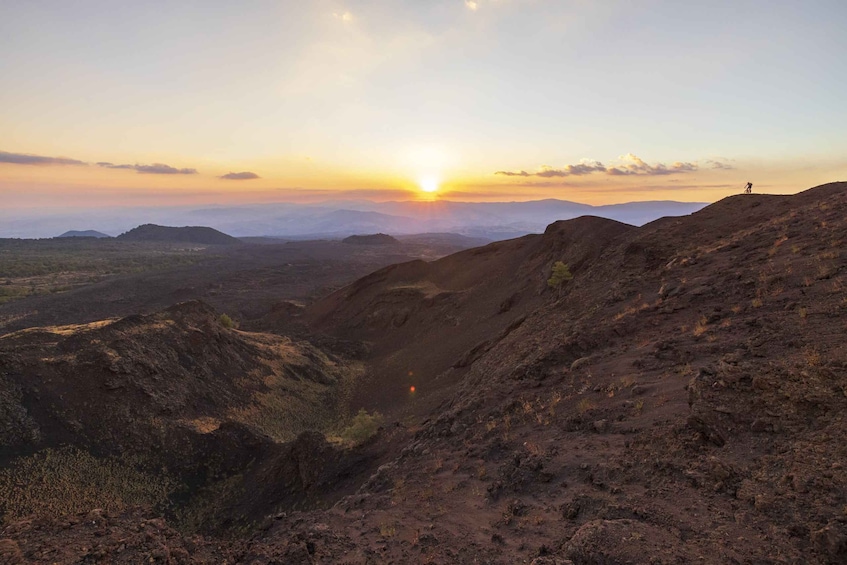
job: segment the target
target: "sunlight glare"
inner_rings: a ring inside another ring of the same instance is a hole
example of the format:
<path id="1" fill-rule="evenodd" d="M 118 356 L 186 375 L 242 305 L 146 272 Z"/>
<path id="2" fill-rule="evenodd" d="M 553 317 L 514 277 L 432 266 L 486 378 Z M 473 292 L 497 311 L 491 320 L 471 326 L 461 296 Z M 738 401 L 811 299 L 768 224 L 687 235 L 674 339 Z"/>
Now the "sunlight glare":
<path id="1" fill-rule="evenodd" d="M 439 182 L 438 178 L 432 176 L 420 178 L 419 185 L 422 191 L 429 193 L 433 193 L 437 191 L 439 187 Z"/>

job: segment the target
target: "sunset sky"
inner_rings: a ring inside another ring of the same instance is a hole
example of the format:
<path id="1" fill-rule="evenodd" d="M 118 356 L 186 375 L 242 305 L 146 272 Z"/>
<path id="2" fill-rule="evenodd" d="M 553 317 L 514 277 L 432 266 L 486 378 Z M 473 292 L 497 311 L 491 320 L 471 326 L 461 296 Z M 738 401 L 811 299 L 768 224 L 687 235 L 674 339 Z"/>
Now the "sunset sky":
<path id="1" fill-rule="evenodd" d="M 760 192 L 791 193 L 825 182 L 847 179 L 847 5 L 844 1 L 426 0 L 125 1 L 0 0 L 0 201 L 5 210 L 49 206 L 217 204 L 357 198 L 377 199 L 524 200 L 554 198 L 597 204 L 642 200 L 712 201 L 739 191 L 749 179 Z"/>

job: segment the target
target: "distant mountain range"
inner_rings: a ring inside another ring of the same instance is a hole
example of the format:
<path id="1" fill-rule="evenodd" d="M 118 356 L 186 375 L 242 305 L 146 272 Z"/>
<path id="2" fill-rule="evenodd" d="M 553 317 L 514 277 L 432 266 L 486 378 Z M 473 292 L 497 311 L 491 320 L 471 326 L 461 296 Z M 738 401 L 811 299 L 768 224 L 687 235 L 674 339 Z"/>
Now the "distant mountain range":
<path id="1" fill-rule="evenodd" d="M 95 230 L 69 230 L 56 237 L 60 238 L 87 237 L 100 238 L 111 238 L 112 236 L 103 233 Z"/>
<path id="2" fill-rule="evenodd" d="M 381 233 L 365 235 L 353 235 L 343 239 L 342 243 L 357 245 L 392 245 L 401 243 L 397 239 L 389 235 Z"/>
<path id="3" fill-rule="evenodd" d="M 493 240 L 505 239 L 531 233 L 540 233 L 552 222 L 587 215 L 599 216 L 638 226 L 664 216 L 684 216 L 702 208 L 707 204 L 669 201 L 652 201 L 596 206 L 561 200 L 549 199 L 540 201 L 478 203 L 438 201 L 430 202 L 414 201 L 396 202 L 342 201 L 313 205 L 285 203 L 203 208 L 177 207 L 102 209 L 52 216 L 29 214 L 10 219 L 8 213 L 0 226 L 0 237 L 45 237 L 81 225 L 91 225 L 104 232 L 122 233 L 140 224 L 183 225 L 205 225 L 237 237 L 272 236 L 292 239 L 341 238 L 358 234 L 386 233 L 395 236 L 422 233 L 453 233 Z"/>
<path id="4" fill-rule="evenodd" d="M 190 227 L 170 227 L 151 224 L 144 224 L 118 236 L 117 240 L 134 241 L 145 241 L 191 243 L 217 245 L 228 245 L 241 243 L 238 239 L 209 227 L 194 226 Z"/>

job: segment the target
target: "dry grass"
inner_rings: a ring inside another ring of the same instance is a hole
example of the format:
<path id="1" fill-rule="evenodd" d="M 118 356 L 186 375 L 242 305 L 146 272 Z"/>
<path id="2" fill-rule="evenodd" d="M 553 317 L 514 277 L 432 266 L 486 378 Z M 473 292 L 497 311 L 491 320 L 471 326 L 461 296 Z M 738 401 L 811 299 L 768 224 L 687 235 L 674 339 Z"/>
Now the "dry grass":
<path id="1" fill-rule="evenodd" d="M 690 364 L 686 364 L 681 366 L 677 369 L 677 373 L 680 377 L 689 378 L 694 376 L 694 371 Z"/>
<path id="2" fill-rule="evenodd" d="M 630 375 L 624 375 L 619 380 L 620 386 L 622 389 L 629 388 L 634 385 L 636 381 L 634 377 Z"/>
<path id="3" fill-rule="evenodd" d="M 588 398 L 584 398 L 577 404 L 577 409 L 579 414 L 584 414 L 592 409 L 596 408 L 596 404 Z"/>
<path id="4" fill-rule="evenodd" d="M 803 354 L 804 359 L 807 364 L 812 367 L 818 367 L 821 363 L 821 354 L 816 348 L 812 347 L 808 347 L 804 349 Z"/>
<path id="5" fill-rule="evenodd" d="M 264 342 L 256 338 L 253 344 L 267 355 L 258 359 L 264 367 L 252 373 L 244 380 L 243 387 L 259 389 L 253 394 L 251 403 L 234 407 L 228 413 L 226 417 L 252 427 L 280 442 L 290 441 L 305 429 L 326 431 L 338 423 L 338 407 L 344 396 L 346 388 L 357 375 L 353 368 L 338 366 L 320 353 L 316 359 L 308 359 L 300 349 L 289 341 L 272 341 Z M 319 369 L 328 379 L 326 383 L 300 377 L 300 373 L 308 374 Z"/>
<path id="6" fill-rule="evenodd" d="M 563 398 L 562 392 L 558 391 L 553 391 L 550 403 L 548 407 L 548 411 L 551 418 L 555 416 L 556 412 L 556 408 Z"/>
<path id="7" fill-rule="evenodd" d="M 635 299 L 635 304 L 628 307 L 614 316 L 614 320 L 617 321 L 622 319 L 625 317 L 635 314 L 644 310 L 650 308 L 650 304 L 642 300 L 642 296 L 639 294 Z"/>
<path id="8" fill-rule="evenodd" d="M 205 434 L 210 433 L 216 430 L 220 427 L 221 421 L 218 419 L 210 417 L 201 417 L 191 420 L 180 420 L 179 422 L 191 428 L 199 433 Z"/>
<path id="9" fill-rule="evenodd" d="M 86 452 L 73 448 L 46 449 L 30 456 L 19 458 L 14 465 L 0 472 L 0 512 L 6 521 L 22 518 L 30 514 L 68 515 L 88 511 L 95 508 L 118 512 L 133 506 L 156 506 L 164 503 L 177 485 L 176 481 L 163 472 L 152 473 L 141 470 L 140 461 L 128 457 L 120 458 L 97 458 Z"/>
<path id="10" fill-rule="evenodd" d="M 379 533 L 381 537 L 386 538 L 391 538 L 397 535 L 397 528 L 395 524 L 391 523 L 383 523 L 379 525 Z"/>
<path id="11" fill-rule="evenodd" d="M 528 441 L 524 443 L 524 446 L 530 454 L 535 456 L 539 456 L 543 454 L 543 451 L 536 442 Z"/>
<path id="12" fill-rule="evenodd" d="M 706 332 L 708 328 L 707 326 L 708 322 L 706 316 L 701 316 L 697 321 L 694 327 L 693 331 L 693 335 L 698 337 L 702 335 Z"/>

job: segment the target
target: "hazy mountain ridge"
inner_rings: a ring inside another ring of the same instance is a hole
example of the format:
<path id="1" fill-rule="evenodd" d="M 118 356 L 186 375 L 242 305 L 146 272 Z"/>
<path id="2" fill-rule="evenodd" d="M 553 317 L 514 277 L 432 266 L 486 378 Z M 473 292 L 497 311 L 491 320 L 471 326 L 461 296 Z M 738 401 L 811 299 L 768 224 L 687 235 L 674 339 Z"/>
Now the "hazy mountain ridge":
<path id="1" fill-rule="evenodd" d="M 166 225 L 205 225 L 236 237 L 261 236 L 296 237 L 344 237 L 357 234 L 382 232 L 397 235 L 420 233 L 449 232 L 490 239 L 503 239 L 531 233 L 541 233 L 551 222 L 586 215 L 594 215 L 639 226 L 663 216 L 687 215 L 702 208 L 706 204 L 669 201 L 640 202 L 595 206 L 562 200 L 549 199 L 524 202 L 485 202 L 481 203 L 437 201 L 431 202 L 413 201 L 393 202 L 346 201 L 318 205 L 285 203 L 224 207 L 182 207 L 122 209 L 105 209 L 58 215 L 32 214 L 5 221 L 0 226 L 0 237 L 16 237 L 27 238 L 48 237 L 82 224 L 95 226 L 101 232 L 122 233 L 138 225 L 150 223 Z"/>
<path id="2" fill-rule="evenodd" d="M 341 241 L 343 243 L 357 245 L 393 245 L 400 244 L 400 241 L 386 234 L 378 233 L 379 234 L 357 235 L 350 236 Z"/>
<path id="3" fill-rule="evenodd" d="M 228 245 L 240 243 L 238 239 L 212 228 L 203 226 L 170 227 L 151 224 L 144 224 L 119 235 L 116 239 L 131 241 L 177 242 L 219 245 Z"/>
<path id="4" fill-rule="evenodd" d="M 58 238 L 79 237 L 108 238 L 110 238 L 113 236 L 94 230 L 70 230 L 65 232 L 58 236 Z"/>

